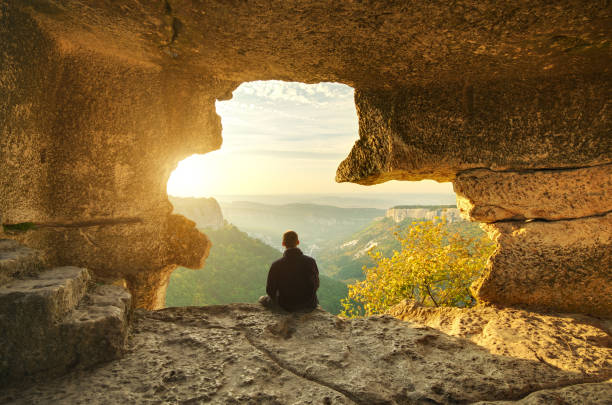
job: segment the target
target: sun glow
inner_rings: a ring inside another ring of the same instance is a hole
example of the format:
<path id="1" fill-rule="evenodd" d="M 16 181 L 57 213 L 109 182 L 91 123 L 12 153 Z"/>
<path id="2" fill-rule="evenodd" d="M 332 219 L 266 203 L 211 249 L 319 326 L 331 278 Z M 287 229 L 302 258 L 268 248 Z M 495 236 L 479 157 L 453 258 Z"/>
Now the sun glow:
<path id="1" fill-rule="evenodd" d="M 218 183 L 222 178 L 217 171 L 219 167 L 220 159 L 224 158 L 220 155 L 220 151 L 211 152 L 206 155 L 193 155 L 181 161 L 171 175 L 168 181 L 167 187 L 167 191 L 169 195 L 181 197 L 205 197 L 218 187 Z"/>

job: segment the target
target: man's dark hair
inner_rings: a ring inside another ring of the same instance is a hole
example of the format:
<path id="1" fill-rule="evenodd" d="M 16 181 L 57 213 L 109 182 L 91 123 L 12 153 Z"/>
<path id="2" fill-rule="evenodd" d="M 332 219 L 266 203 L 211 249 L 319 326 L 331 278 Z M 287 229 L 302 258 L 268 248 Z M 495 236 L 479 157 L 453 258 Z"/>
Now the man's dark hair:
<path id="1" fill-rule="evenodd" d="M 298 236 L 296 232 L 292 231 L 288 231 L 283 234 L 283 241 L 282 239 L 283 245 L 287 248 L 293 248 L 297 246 L 298 242 Z"/>

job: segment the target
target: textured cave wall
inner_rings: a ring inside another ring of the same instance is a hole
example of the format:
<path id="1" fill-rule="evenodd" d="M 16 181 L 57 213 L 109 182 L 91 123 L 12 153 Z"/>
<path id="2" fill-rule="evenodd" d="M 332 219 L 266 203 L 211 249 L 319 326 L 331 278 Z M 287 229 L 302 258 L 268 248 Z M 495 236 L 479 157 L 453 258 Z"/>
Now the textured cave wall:
<path id="1" fill-rule="evenodd" d="M 459 207 L 466 216 L 486 224 L 484 228 L 497 243 L 497 249 L 489 260 L 483 276 L 472 288 L 481 301 L 573 312 L 579 312 L 611 317 L 612 310 L 612 164 L 573 169 L 537 170 L 496 172 L 486 169 L 467 170 L 458 174 L 454 182 Z M 608 135 L 601 138 L 604 143 Z"/>
<path id="2" fill-rule="evenodd" d="M 489 168 L 496 171 L 514 170 L 568 168 L 598 165 L 610 162 L 612 118 L 609 113 L 612 82 L 609 75 L 595 73 L 527 78 L 520 80 L 500 80 L 471 84 L 459 83 L 407 88 L 387 91 L 357 91 L 355 97 L 359 117 L 360 137 L 348 158 L 338 167 L 337 180 L 373 184 L 388 180 L 419 180 L 427 178 L 442 181 L 452 181 L 459 172 L 474 168 Z"/>
<path id="3" fill-rule="evenodd" d="M 92 50 L 42 31 L 44 24 L 18 9 L 3 8 L 1 19 L 3 64 L 0 73 L 3 95 L 1 153 L 8 158 L 0 162 L 2 194 L 0 198 L 1 219 L 4 224 L 34 222 L 38 229 L 9 236 L 44 251 L 50 264 L 69 264 L 87 267 L 99 278 L 110 280 L 125 279 L 139 306 L 162 307 L 168 277 L 175 265 L 200 268 L 210 247 L 208 239 L 196 230 L 191 221 L 171 213 L 172 207 L 167 200 L 166 185 L 169 175 L 179 160 L 193 153 L 205 153 L 221 145 L 221 124 L 214 108 L 215 97 L 210 95 L 219 89 L 218 81 L 182 72 L 176 73 L 144 60 L 133 59 L 124 51 L 104 52 L 94 41 Z"/>
<path id="4" fill-rule="evenodd" d="M 184 218 L 172 215 L 165 191 L 168 175 L 179 160 L 193 153 L 204 153 L 220 146 L 220 121 L 214 110 L 214 99 L 226 99 L 241 81 L 275 79 L 307 82 L 338 81 L 355 87 L 360 139 L 338 170 L 336 180 L 372 184 L 392 179 L 453 181 L 460 206 L 472 219 L 488 223 L 499 245 L 486 274 L 475 288 L 483 301 L 610 314 L 610 256 L 590 254 L 609 247 L 610 186 L 608 181 L 612 152 L 610 116 L 611 16 L 608 1 L 565 0 L 555 3 L 523 0 L 514 2 L 476 1 L 439 2 L 299 0 L 222 1 L 218 0 L 110 1 L 4 0 L 0 2 L 0 97 L 0 153 L 0 217 L 3 223 L 37 222 L 38 230 L 10 236 L 44 250 L 52 262 L 89 267 L 100 278 L 125 279 L 140 307 L 156 308 L 163 300 L 164 287 L 174 266 L 199 267 L 210 243 Z M 541 237 L 577 231 L 597 235 L 590 241 Z M 584 192 L 570 192 L 578 182 L 590 196 L 587 204 Z M 541 204 L 567 207 L 551 214 Z M 497 189 L 506 194 L 503 201 L 485 190 Z M 576 258 L 571 266 L 563 266 L 563 256 Z M 598 282 L 603 288 L 588 292 Z M 545 175 L 554 170 L 558 179 Z"/>

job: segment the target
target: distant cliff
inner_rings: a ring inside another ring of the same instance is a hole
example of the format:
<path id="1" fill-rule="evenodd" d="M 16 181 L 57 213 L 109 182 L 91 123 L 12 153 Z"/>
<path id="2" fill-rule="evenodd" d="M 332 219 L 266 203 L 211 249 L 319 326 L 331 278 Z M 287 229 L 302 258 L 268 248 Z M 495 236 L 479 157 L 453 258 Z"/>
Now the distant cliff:
<path id="1" fill-rule="evenodd" d="M 182 198 L 169 196 L 169 200 L 174 207 L 174 212 L 182 215 L 190 219 L 195 222 L 198 228 L 205 228 L 220 229 L 224 224 L 224 220 L 220 205 L 214 198 Z"/>
<path id="2" fill-rule="evenodd" d="M 385 216 L 394 220 L 394 222 L 400 222 L 407 218 L 424 219 L 432 220 L 436 217 L 445 218 L 450 223 L 460 221 L 462 221 L 459 210 L 455 206 L 449 205 L 447 206 L 398 206 L 388 209 Z"/>

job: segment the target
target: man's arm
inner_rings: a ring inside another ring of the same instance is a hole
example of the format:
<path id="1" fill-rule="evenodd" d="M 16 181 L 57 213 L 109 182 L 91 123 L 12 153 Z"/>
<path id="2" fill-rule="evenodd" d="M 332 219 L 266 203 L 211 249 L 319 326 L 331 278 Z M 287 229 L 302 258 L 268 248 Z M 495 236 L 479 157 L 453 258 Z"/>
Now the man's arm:
<path id="1" fill-rule="evenodd" d="M 312 259 L 313 265 L 313 283 L 315 292 L 317 290 L 318 290 L 320 284 L 319 277 L 319 273 L 318 268 L 316 262 L 316 260 Z"/>

